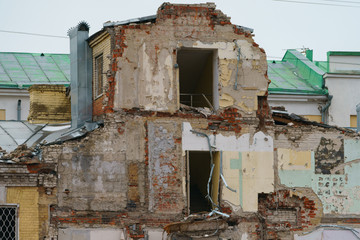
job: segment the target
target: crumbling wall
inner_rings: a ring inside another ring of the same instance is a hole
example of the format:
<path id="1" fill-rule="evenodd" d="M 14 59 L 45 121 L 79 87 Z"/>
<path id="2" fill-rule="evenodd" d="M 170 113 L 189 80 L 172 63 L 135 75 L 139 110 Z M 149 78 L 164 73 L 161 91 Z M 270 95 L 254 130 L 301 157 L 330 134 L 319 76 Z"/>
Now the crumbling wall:
<path id="1" fill-rule="evenodd" d="M 21 145 L 11 153 L 3 155 L 2 158 L 7 160 L 1 162 L 0 167 L 0 184 L 1 188 L 0 199 L 0 204 L 17 204 L 18 208 L 19 226 L 19 239 L 50 239 L 55 236 L 51 232 L 49 213 L 49 206 L 56 203 L 56 184 L 57 178 L 56 171 L 56 167 L 53 162 L 39 161 L 39 156 L 34 155 L 34 149 L 28 149 L 25 145 Z"/>
<path id="2" fill-rule="evenodd" d="M 129 178 L 128 174 L 133 174 L 135 166 L 138 166 L 137 173 L 144 171 L 144 167 L 138 164 L 145 161 L 143 157 L 145 142 L 143 130 L 143 123 L 137 120 L 123 119 L 117 119 L 116 121 L 107 123 L 107 127 L 95 131 L 80 142 L 75 141 L 69 142 L 63 144 L 61 154 L 58 161 L 58 172 L 61 176 L 58 183 L 59 190 L 58 197 L 59 207 L 68 207 L 79 210 L 104 211 L 115 211 L 123 209 L 129 204 L 140 205 L 140 201 L 144 205 L 144 198 L 136 197 L 137 202 L 131 203 L 127 201 L 128 182 Z M 144 196 L 143 185 L 142 189 L 138 189 L 140 196 Z M 139 179 L 140 183 L 144 181 L 144 175 L 143 179 Z M 139 186 L 142 186 L 138 183 L 133 183 Z"/>
<path id="3" fill-rule="evenodd" d="M 359 198 L 358 175 L 354 173 L 359 169 L 359 155 L 358 151 L 360 144 L 358 137 L 355 133 L 350 134 L 334 129 L 323 129 L 319 127 L 311 126 L 302 126 L 301 128 L 281 127 L 276 128 L 275 137 L 275 145 L 277 161 L 278 163 L 277 168 L 279 179 L 279 187 L 306 187 L 313 190 L 322 202 L 324 214 L 359 214 Z"/>
<path id="4" fill-rule="evenodd" d="M 197 135 L 194 131 L 200 131 L 208 134 L 211 146 L 213 151 L 218 151 L 222 153 L 222 162 L 223 174 L 229 186 L 237 192 L 234 192 L 223 186 L 221 199 L 225 202 L 230 205 L 233 211 L 257 212 L 258 207 L 257 202 L 258 193 L 264 192 L 268 193 L 274 191 L 274 174 L 273 167 L 274 163 L 273 154 L 273 141 L 272 137 L 261 132 L 256 132 L 244 133 L 237 136 L 233 130 L 228 131 L 219 131 L 214 134 L 211 132 L 203 132 L 197 125 L 192 126 L 189 122 L 183 122 L 183 126 L 182 147 L 183 151 L 209 151 L 209 146 L 206 138 Z"/>
<path id="5" fill-rule="evenodd" d="M 116 110 L 123 108 L 141 108 L 147 110 L 176 112 L 179 108 L 179 70 L 177 66 L 177 51 L 182 48 L 215 50 L 218 61 L 215 79 L 219 82 L 215 85 L 218 90 L 217 103 L 220 107 L 237 106 L 245 115 L 254 116 L 258 106 L 256 97 L 266 95 L 268 83 L 266 75 L 267 66 L 265 54 L 253 40 L 250 33 L 241 28 L 231 24 L 228 17 L 219 11 L 212 4 L 180 5 L 163 4 L 159 9 L 155 23 L 145 23 L 115 26 L 113 35 L 114 48 L 112 56 L 116 64 L 112 69 L 116 74 L 108 79 L 108 97 L 105 102 L 107 106 Z"/>

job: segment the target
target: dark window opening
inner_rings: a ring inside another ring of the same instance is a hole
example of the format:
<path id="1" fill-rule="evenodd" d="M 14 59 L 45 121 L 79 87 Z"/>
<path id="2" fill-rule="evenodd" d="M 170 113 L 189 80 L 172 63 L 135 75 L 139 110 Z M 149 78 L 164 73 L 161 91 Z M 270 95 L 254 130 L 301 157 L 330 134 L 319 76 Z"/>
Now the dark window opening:
<path id="1" fill-rule="evenodd" d="M 0 206 L 0 239 L 5 240 L 14 240 L 18 239 L 17 234 L 17 207 L 15 206 Z"/>
<path id="2" fill-rule="evenodd" d="M 178 51 L 177 56 L 177 62 L 179 66 L 180 92 L 180 103 L 190 106 L 197 107 L 206 107 L 211 108 L 213 107 L 217 108 L 216 103 L 214 107 L 214 96 L 216 97 L 214 93 L 214 85 L 217 80 L 214 76 L 217 69 L 214 68 L 216 60 L 214 50 L 201 49 L 193 49 L 185 48 Z"/>
<path id="3" fill-rule="evenodd" d="M 95 83 L 94 87 L 95 97 L 99 97 L 103 92 L 103 55 L 100 55 L 95 58 Z"/>
<path id="4" fill-rule="evenodd" d="M 204 212 L 204 211 L 208 212 L 212 210 L 212 205 L 208 197 L 207 198 L 208 192 L 207 188 L 211 170 L 211 157 L 209 151 L 187 151 L 188 165 L 188 205 L 190 213 Z M 220 157 L 219 152 L 213 152 L 213 159 L 214 167 L 213 171 L 212 178 L 209 185 L 209 193 L 214 204 L 218 204 L 219 191 L 219 187 Z"/>

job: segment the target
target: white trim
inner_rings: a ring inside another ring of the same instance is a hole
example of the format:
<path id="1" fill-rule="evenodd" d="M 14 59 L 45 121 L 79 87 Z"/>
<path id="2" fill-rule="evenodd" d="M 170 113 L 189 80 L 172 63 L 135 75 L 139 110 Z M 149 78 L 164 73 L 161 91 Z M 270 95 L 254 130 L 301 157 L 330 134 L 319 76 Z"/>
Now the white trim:
<path id="1" fill-rule="evenodd" d="M 345 79 L 352 78 L 359 78 L 360 80 L 360 75 L 358 74 L 351 74 L 335 73 L 328 73 L 324 74 L 324 76 L 325 80 L 327 78 L 347 78 Z"/>
<path id="2" fill-rule="evenodd" d="M 23 96 L 28 97 L 30 96 L 28 90 L 24 89 L 8 89 L 0 88 L 0 96 Z"/>
<path id="3" fill-rule="evenodd" d="M 274 101 L 293 102 L 326 102 L 327 98 L 327 96 L 321 95 L 300 95 L 282 94 L 269 94 L 268 99 L 268 101 Z"/>

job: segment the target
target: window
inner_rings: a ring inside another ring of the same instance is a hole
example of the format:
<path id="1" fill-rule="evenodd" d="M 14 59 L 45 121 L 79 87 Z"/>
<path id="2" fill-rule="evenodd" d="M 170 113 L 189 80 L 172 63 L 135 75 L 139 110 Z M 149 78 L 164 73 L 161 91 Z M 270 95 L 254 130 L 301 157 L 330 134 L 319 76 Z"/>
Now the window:
<path id="1" fill-rule="evenodd" d="M 103 92 L 103 55 L 101 54 L 95 58 L 95 79 L 94 88 L 95 98 L 100 96 Z"/>
<path id="2" fill-rule="evenodd" d="M 218 98 L 217 67 L 217 54 L 216 50 L 208 49 L 201 49 L 183 48 L 178 51 L 177 56 L 177 62 L 179 66 L 180 101 L 181 104 L 184 104 L 189 106 L 198 107 L 218 108 Z"/>
<path id="3" fill-rule="evenodd" d="M 18 210 L 16 205 L 0 205 L 0 234 L 0 239 L 5 240 L 14 240 L 18 239 L 18 230 L 17 210 Z"/>
<path id="4" fill-rule="evenodd" d="M 5 109 L 0 109 L 0 120 L 6 120 L 6 113 Z"/>

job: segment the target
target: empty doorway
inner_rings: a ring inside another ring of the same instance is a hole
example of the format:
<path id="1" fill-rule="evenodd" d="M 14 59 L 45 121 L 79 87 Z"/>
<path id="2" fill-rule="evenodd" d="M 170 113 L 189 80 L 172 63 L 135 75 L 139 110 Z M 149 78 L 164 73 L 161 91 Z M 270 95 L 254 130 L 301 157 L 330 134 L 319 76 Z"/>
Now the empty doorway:
<path id="1" fill-rule="evenodd" d="M 208 212 L 212 210 L 213 207 L 209 199 L 208 194 L 208 186 L 209 188 L 209 195 L 214 203 L 218 205 L 219 189 L 220 159 L 218 152 L 213 152 L 212 155 L 214 166 L 210 183 L 208 184 L 210 176 L 211 168 L 211 157 L 209 151 L 187 151 L 188 179 L 188 206 L 190 213 L 204 212 L 204 211 Z"/>

